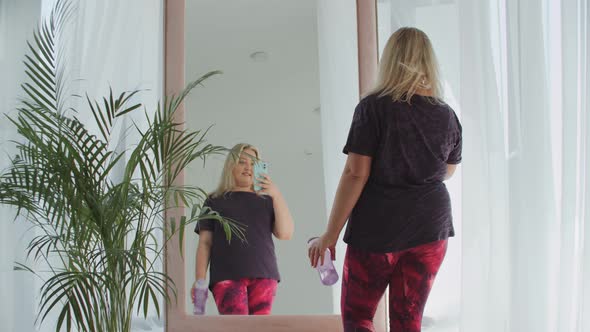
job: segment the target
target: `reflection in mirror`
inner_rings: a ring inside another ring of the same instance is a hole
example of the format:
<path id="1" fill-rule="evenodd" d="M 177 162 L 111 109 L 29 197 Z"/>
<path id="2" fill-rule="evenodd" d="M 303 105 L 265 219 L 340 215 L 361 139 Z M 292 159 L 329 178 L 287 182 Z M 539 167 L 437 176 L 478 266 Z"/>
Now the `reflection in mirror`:
<path id="1" fill-rule="evenodd" d="M 199 0 L 186 2 L 185 32 L 186 56 L 185 76 L 189 81 L 210 70 L 222 70 L 223 74 L 207 80 L 204 87 L 191 94 L 186 103 L 186 126 L 191 129 L 212 127 L 206 138 L 210 143 L 231 147 L 244 141 L 258 148 L 261 158 L 268 163 L 270 176 L 285 198 L 294 220 L 295 230 L 291 240 L 284 241 L 274 238 L 274 242 L 280 278 L 272 310 L 272 314 L 334 314 L 332 289 L 321 284 L 317 272 L 310 267 L 306 252 L 306 241 L 325 229 L 326 213 L 321 149 L 319 75 L 317 36 L 316 0 L 280 1 L 256 0 L 238 1 Z M 220 181 L 225 155 L 207 161 L 205 167 L 196 166 L 186 172 L 186 182 L 214 191 Z M 191 226 L 187 230 L 185 244 L 186 289 L 190 290 L 195 280 L 195 255 L 198 239 Z M 210 292 L 206 307 L 206 315 L 219 314 Z M 192 313 L 191 298 L 186 296 L 187 315 Z"/>
<path id="2" fill-rule="evenodd" d="M 458 93 L 460 68 L 459 63 L 460 59 L 459 46 L 458 8 L 455 0 L 432 1 L 428 0 L 413 1 L 399 0 L 377 0 L 377 12 L 378 54 L 382 54 L 383 48 L 391 34 L 401 27 L 408 26 L 419 28 L 429 36 L 439 62 L 444 91 L 444 99 L 455 111 L 460 116 L 461 111 L 458 103 L 459 97 Z M 423 323 L 425 327 L 430 326 L 436 331 L 456 331 L 459 325 L 458 320 L 460 310 L 461 276 L 460 247 L 461 222 L 460 173 L 451 180 L 446 182 L 449 191 L 452 198 L 453 221 L 457 237 L 449 241 L 449 245 L 445 260 L 438 273 L 425 310 Z"/>

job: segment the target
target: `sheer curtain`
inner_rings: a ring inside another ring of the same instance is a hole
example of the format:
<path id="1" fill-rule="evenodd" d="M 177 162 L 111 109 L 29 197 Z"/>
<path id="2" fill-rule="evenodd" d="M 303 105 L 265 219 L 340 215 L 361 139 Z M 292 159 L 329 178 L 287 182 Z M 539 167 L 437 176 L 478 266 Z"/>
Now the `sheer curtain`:
<path id="1" fill-rule="evenodd" d="M 164 9 L 162 0 L 117 0 L 93 1 L 77 0 L 78 9 L 71 26 L 70 34 L 63 39 L 68 45 L 68 60 L 71 68 L 70 77 L 76 80 L 73 89 L 78 92 L 87 93 L 91 99 L 108 96 L 110 87 L 116 95 L 124 91 L 142 90 L 130 103 L 141 102 L 146 107 L 145 111 L 149 114 L 156 109 L 157 102 L 163 98 L 163 21 Z M 130 122 L 127 117 L 123 122 L 116 123 L 113 132 L 117 133 L 112 143 L 117 151 L 123 151 L 138 141 L 137 131 L 132 128 L 133 124 L 143 129 L 145 125 L 145 114 L 141 111 L 133 113 Z M 147 318 L 137 317 L 132 324 L 135 331 L 163 331 L 163 312 L 158 320 L 152 307 Z M 73 100 L 72 103 L 80 103 L 80 108 L 84 114 L 80 114 L 80 118 L 92 118 L 84 100 Z M 125 169 L 121 168 L 119 172 L 115 172 L 113 182 L 119 177 Z M 163 264 L 157 267 L 163 270 Z M 97 132 L 98 128 L 90 126 Z M 45 0 L 51 2 L 55 0 Z"/>
<path id="2" fill-rule="evenodd" d="M 587 65 L 588 8 L 585 0 L 539 1 L 480 1 L 460 0 L 461 72 L 460 88 L 465 140 L 463 172 L 463 232 L 462 309 L 461 330 L 466 331 L 551 331 L 576 332 L 589 331 L 590 279 L 590 231 L 588 209 L 589 180 L 587 176 L 589 140 Z"/>
<path id="3" fill-rule="evenodd" d="M 431 38 L 439 59 L 445 84 L 447 100 L 461 116 L 464 128 L 464 161 L 461 168 L 460 190 L 454 191 L 453 183 L 449 184 L 454 203 L 460 249 L 450 249 L 426 309 L 428 331 L 590 332 L 590 181 L 589 170 L 590 132 L 588 65 L 589 9 L 587 0 L 461 0 L 417 1 L 377 0 L 380 49 L 391 32 L 401 26 L 408 25 L 423 29 Z M 455 254 L 460 256 L 460 269 L 452 262 Z M 460 319 L 455 319 L 454 312 L 460 312 Z M 441 303 L 448 305 L 439 311 Z M 450 281 L 453 277 L 461 283 Z"/>
<path id="4" fill-rule="evenodd" d="M 70 0 L 77 8 L 66 34 L 60 37 L 60 43 L 67 46 L 65 55 L 71 92 L 83 95 L 87 92 L 91 99 L 107 96 L 110 85 L 115 93 L 138 89 L 142 90 L 132 102 L 142 102 L 148 112 L 155 110 L 157 101 L 162 98 L 163 86 L 163 0 L 114 0 L 96 1 Z M 2 279 L 0 283 L 0 319 L 3 331 L 34 331 L 36 296 L 39 282 L 31 276 L 11 271 L 14 260 L 23 261 L 24 246 L 28 243 L 26 236 L 21 235 L 28 226 L 22 223 L 13 223 L 10 212 L 0 207 L 3 218 L 0 224 L 0 274 Z M 19 85 L 25 78 L 22 62 L 26 49 L 26 38 L 30 38 L 41 13 L 48 14 L 55 0 L 1 0 L 0 5 L 0 54 L 2 74 L 0 98 L 3 113 L 12 111 L 17 104 L 17 97 L 22 96 Z M 2 119 L 0 123 L 0 152 L 4 155 L 0 159 L 0 168 L 6 168 L 7 152 L 8 141 L 16 136 L 8 123 Z M 128 123 L 118 123 L 119 136 L 114 144 L 122 151 L 138 140 L 127 130 L 132 124 Z M 156 319 L 153 310 L 147 320 L 138 318 L 134 325 L 136 330 L 163 330 L 162 320 Z M 81 111 L 77 115 L 80 120 L 91 119 L 91 114 L 81 99 L 73 98 L 69 101 Z M 133 120 L 141 127 L 145 117 L 141 111 Z M 41 327 L 41 332 L 54 330 L 50 323 Z"/>
<path id="5" fill-rule="evenodd" d="M 0 112 L 2 116 L 0 122 L 0 170 L 4 169 L 9 165 L 7 156 L 15 154 L 8 141 L 15 138 L 15 131 L 8 121 L 4 119 L 4 114 L 12 114 L 17 104 L 17 98 L 22 96 L 20 84 L 25 78 L 22 62 L 26 47 L 25 39 L 32 37 L 32 33 L 41 11 L 40 0 L 1 0 L 0 5 Z M 24 255 L 25 245 L 30 237 L 25 235 L 26 225 L 13 221 L 14 210 L 0 206 L 0 319 L 2 331 L 35 331 L 33 323 L 35 316 L 34 306 L 33 277 L 29 274 L 13 272 L 14 260 L 22 261 Z"/>

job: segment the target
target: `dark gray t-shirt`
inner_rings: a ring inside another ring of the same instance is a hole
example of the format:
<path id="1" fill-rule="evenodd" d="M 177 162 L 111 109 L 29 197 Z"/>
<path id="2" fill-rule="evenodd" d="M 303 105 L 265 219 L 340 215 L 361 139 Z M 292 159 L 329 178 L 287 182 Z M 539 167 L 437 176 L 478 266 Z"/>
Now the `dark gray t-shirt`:
<path id="1" fill-rule="evenodd" d="M 450 197 L 443 181 L 447 171 L 447 164 L 457 164 L 461 162 L 462 129 L 455 112 L 446 104 L 433 104 L 428 97 L 413 96 L 410 103 L 394 102 L 389 96 L 381 97 L 370 95 L 361 100 L 356 108 L 347 141 L 343 151 L 372 157 L 371 173 L 367 183 L 349 218 L 344 238 L 345 242 L 352 246 L 375 252 L 395 252 L 454 236 Z"/>
<path id="2" fill-rule="evenodd" d="M 238 280 L 242 278 L 266 278 L 280 281 L 272 235 L 275 218 L 272 198 L 251 192 L 229 192 L 222 196 L 214 198 L 208 198 L 204 204 L 224 217 L 240 222 L 246 226 L 246 243 L 234 237 L 229 244 L 222 226 L 218 221 L 208 219 L 199 221 L 195 229 L 196 234 L 201 230 L 208 230 L 213 232 L 213 240 L 210 258 L 210 288 L 219 281 L 230 280 Z"/>

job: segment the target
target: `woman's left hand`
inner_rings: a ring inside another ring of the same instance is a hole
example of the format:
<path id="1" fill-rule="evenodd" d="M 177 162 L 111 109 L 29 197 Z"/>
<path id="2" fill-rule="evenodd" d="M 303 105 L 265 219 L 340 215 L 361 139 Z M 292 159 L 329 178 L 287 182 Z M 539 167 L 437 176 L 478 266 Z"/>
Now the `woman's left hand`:
<path id="1" fill-rule="evenodd" d="M 258 184 L 262 189 L 257 192 L 260 193 L 268 195 L 273 198 L 277 197 L 281 194 L 280 191 L 276 185 L 274 184 L 269 176 L 263 173 L 262 178 L 258 178 Z"/>
<path id="2" fill-rule="evenodd" d="M 326 233 L 313 241 L 309 247 L 308 252 L 308 258 L 309 256 L 311 266 L 315 268 L 319 265 L 323 265 L 325 259 L 335 260 L 335 247 L 337 240 L 337 236 L 335 240 Z M 330 250 L 330 257 L 325 257 L 326 248 Z"/>

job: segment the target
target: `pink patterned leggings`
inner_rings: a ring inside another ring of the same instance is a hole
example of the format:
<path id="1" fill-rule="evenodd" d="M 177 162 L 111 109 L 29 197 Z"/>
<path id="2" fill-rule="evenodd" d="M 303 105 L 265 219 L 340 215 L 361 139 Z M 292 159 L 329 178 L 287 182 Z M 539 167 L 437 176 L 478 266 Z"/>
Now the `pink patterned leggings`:
<path id="1" fill-rule="evenodd" d="M 267 315 L 271 313 L 272 305 L 276 293 L 277 285 L 277 281 L 272 279 L 245 278 L 238 280 L 227 280 L 218 282 L 213 285 L 212 291 L 218 310 L 221 315 Z"/>
<path id="2" fill-rule="evenodd" d="M 441 240 L 398 252 L 390 253 L 370 253 L 348 246 L 344 264 L 341 304 L 342 318 L 345 332 L 361 332 L 374 331 L 373 320 L 377 305 L 389 285 L 389 304 L 390 328 L 391 332 L 421 332 L 421 323 L 424 308 L 435 277 L 444 258 L 447 247 L 447 240 Z"/>

